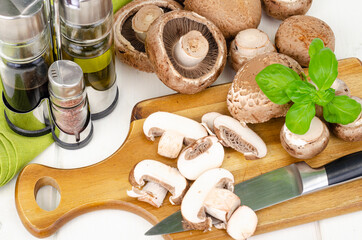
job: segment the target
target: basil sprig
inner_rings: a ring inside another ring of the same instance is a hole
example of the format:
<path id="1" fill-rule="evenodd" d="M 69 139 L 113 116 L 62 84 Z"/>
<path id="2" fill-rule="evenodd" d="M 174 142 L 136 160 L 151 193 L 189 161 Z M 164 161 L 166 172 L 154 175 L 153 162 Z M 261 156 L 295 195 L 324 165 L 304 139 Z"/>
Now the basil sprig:
<path id="1" fill-rule="evenodd" d="M 361 111 L 361 104 L 347 96 L 335 96 L 335 90 L 331 88 L 338 74 L 338 62 L 334 53 L 329 48 L 325 47 L 322 39 L 316 38 L 311 43 L 309 49 L 310 60 L 309 67 L 309 77 L 317 87 L 306 81 L 306 76 L 302 74 L 303 81 L 295 71 L 281 64 L 274 64 L 270 65 L 261 71 L 256 77 L 256 81 L 263 92 L 271 101 L 277 104 L 285 104 L 291 101 L 295 103 L 289 110 L 286 116 L 286 125 L 291 132 L 298 134 L 304 134 L 309 130 L 311 121 L 316 114 L 315 105 L 323 106 L 323 116 L 325 120 L 332 123 L 349 124 L 356 120 Z"/>

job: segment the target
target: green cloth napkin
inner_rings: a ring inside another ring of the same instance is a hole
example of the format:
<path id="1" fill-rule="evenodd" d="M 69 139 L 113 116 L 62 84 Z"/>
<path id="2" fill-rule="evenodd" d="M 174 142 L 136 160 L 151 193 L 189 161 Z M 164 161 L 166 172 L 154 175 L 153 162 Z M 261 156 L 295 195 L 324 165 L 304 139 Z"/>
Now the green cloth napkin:
<path id="1" fill-rule="evenodd" d="M 39 137 L 25 137 L 17 134 L 12 131 L 8 126 L 5 119 L 4 114 L 4 104 L 0 96 L 0 187 L 4 185 L 12 179 L 22 168 L 43 151 L 51 144 L 53 143 L 53 139 L 51 134 Z M 2 85 L 0 82 L 0 93 L 2 93 Z"/>

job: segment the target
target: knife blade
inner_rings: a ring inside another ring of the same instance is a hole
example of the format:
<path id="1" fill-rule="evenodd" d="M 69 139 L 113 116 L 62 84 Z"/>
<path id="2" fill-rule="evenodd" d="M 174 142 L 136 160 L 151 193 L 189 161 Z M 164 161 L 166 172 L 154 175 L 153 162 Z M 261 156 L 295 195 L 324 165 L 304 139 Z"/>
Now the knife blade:
<path id="1" fill-rule="evenodd" d="M 239 196 L 243 205 L 247 205 L 255 211 L 304 195 L 336 184 L 362 177 L 362 150 L 342 157 L 328 164 L 323 167 L 314 169 L 304 162 L 295 163 L 272 171 L 253 178 L 235 185 L 234 193 Z M 178 211 L 163 220 L 147 231 L 145 235 L 149 236 L 154 235 L 161 235 L 175 233 L 184 231 L 182 224 L 182 216 L 180 211 Z"/>

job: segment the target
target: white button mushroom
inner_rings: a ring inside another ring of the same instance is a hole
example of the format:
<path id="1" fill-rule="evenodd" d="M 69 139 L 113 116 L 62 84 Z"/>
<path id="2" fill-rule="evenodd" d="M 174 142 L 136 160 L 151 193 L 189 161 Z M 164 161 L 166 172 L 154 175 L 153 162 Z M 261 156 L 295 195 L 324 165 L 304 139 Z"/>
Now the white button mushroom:
<path id="1" fill-rule="evenodd" d="M 206 129 L 199 123 L 191 119 L 174 114 L 166 112 L 156 112 L 147 117 L 144 123 L 143 128 L 144 133 L 146 137 L 150 140 L 154 141 L 155 137 L 158 137 L 164 134 L 168 134 L 163 137 L 159 144 L 159 153 L 166 157 L 172 158 L 176 158 L 181 150 L 180 146 L 183 142 L 187 145 L 203 137 L 208 135 Z"/>
<path id="2" fill-rule="evenodd" d="M 227 223 L 227 233 L 233 238 L 237 240 L 244 240 L 252 236 L 256 229 L 257 224 L 258 220 L 256 215 L 254 211 L 248 207 L 246 206 L 240 206 L 232 215 L 230 219 Z"/>
<path id="3" fill-rule="evenodd" d="M 168 200 L 173 204 L 180 204 L 185 193 L 187 189 L 188 183 L 186 179 L 182 176 L 178 170 L 162 163 L 154 160 L 143 160 L 135 165 L 135 166 L 130 173 L 129 177 L 129 181 L 133 187 L 131 191 L 127 191 L 127 193 L 130 197 L 134 197 L 138 198 L 138 200 L 147 202 L 156 207 L 160 207 L 168 190 L 172 195 Z M 145 185 L 145 180 L 149 183 L 142 189 L 139 188 Z"/>
<path id="4" fill-rule="evenodd" d="M 217 168 L 221 166 L 224 158 L 224 148 L 219 142 L 218 138 L 214 136 L 208 136 L 198 140 L 183 150 L 178 159 L 177 166 L 181 174 L 190 180 L 194 180 L 198 178 L 202 173 L 210 169 Z"/>
<path id="5" fill-rule="evenodd" d="M 303 135 L 294 134 L 287 128 L 285 124 L 282 128 L 280 134 L 281 143 L 284 149 L 292 156 L 296 158 L 303 159 L 309 159 L 317 155 L 323 151 L 326 147 L 329 141 L 329 131 L 325 124 L 317 117 L 314 117 L 311 122 L 309 130 Z"/>
<path id="6" fill-rule="evenodd" d="M 246 159 L 257 159 L 266 156 L 267 152 L 267 148 L 263 140 L 253 131 L 244 123 L 241 123 L 235 119 L 229 116 L 223 115 L 218 117 L 214 121 L 214 126 L 215 132 L 218 138 L 223 141 L 226 146 L 230 147 L 239 152 L 243 153 Z"/>

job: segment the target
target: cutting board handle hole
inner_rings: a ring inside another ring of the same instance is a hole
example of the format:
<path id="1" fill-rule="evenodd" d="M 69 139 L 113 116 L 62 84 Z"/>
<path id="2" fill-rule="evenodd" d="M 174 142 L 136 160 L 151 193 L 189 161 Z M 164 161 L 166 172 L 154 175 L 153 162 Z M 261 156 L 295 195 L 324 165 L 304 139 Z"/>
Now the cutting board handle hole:
<path id="1" fill-rule="evenodd" d="M 58 186 L 57 181 L 50 177 L 44 177 L 40 179 L 39 179 L 35 185 L 34 192 L 34 196 L 39 207 L 47 211 L 51 211 L 55 210 L 58 206 L 60 202 L 61 197 L 59 185 Z"/>

